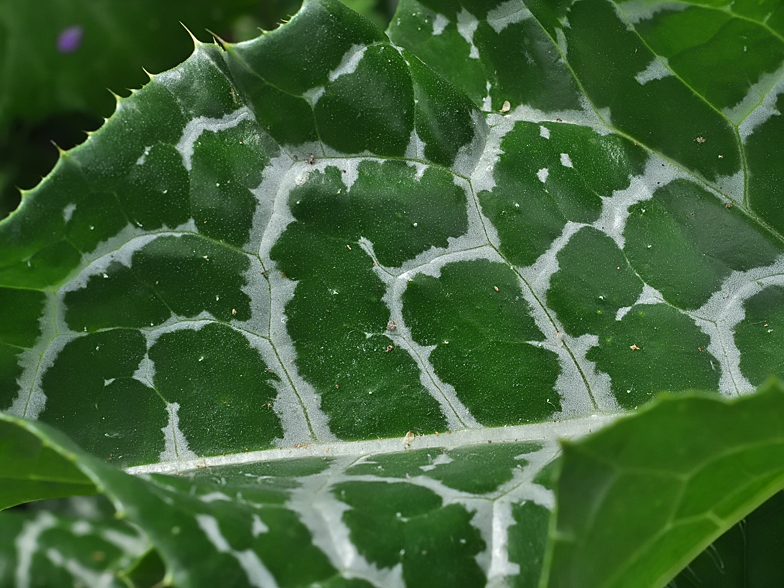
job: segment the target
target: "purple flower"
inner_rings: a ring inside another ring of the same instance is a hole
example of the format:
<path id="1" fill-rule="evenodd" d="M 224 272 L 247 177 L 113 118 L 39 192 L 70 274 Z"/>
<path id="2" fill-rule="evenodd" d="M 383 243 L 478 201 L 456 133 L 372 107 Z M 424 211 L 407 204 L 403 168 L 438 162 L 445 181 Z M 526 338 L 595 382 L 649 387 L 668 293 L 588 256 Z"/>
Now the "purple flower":
<path id="1" fill-rule="evenodd" d="M 65 54 L 75 52 L 80 47 L 83 34 L 83 29 L 79 24 L 65 28 L 59 35 L 57 42 L 58 51 Z"/>

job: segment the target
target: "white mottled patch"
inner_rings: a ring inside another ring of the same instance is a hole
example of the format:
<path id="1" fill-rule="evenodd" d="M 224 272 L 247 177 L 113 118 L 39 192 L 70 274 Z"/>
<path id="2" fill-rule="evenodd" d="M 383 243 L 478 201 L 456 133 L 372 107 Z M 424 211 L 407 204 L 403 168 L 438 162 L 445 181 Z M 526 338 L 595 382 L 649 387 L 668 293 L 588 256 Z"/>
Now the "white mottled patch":
<path id="1" fill-rule="evenodd" d="M 202 495 L 198 497 L 201 502 L 208 503 L 218 501 L 233 502 L 234 499 L 223 493 L 218 491 L 214 491 L 207 494 Z"/>
<path id="2" fill-rule="evenodd" d="M 147 146 L 144 150 L 143 154 L 137 159 L 136 164 L 141 166 L 145 163 L 146 159 L 146 158 L 149 154 L 152 148 L 151 146 Z"/>
<path id="3" fill-rule="evenodd" d="M 318 86 L 309 89 L 302 94 L 302 97 L 306 99 L 312 105 L 310 106 L 315 106 L 319 100 L 323 95 L 325 91 L 325 86 Z"/>
<path id="4" fill-rule="evenodd" d="M 15 588 L 30 588 L 31 582 L 32 560 L 39 548 L 38 542 L 40 535 L 57 525 L 57 519 L 47 511 L 39 511 L 36 517 L 29 520 L 24 523 L 21 531 L 14 541 L 16 552 L 16 568 L 14 574 Z"/>
<path id="5" fill-rule="evenodd" d="M 730 397 L 752 392 L 755 388 L 742 373 L 740 367 L 741 354 L 735 343 L 734 336 L 734 329 L 745 317 L 744 302 L 771 285 L 784 286 L 784 255 L 768 266 L 756 268 L 743 272 L 734 272 L 725 279 L 720 290 L 714 293 L 704 305 L 695 311 L 686 311 L 687 315 L 693 318 L 702 331 L 708 335 L 711 341 L 706 350 L 720 362 L 721 374 L 719 384 L 719 392 Z"/>
<path id="6" fill-rule="evenodd" d="M 71 219 L 73 214 L 76 209 L 76 204 L 70 203 L 64 207 L 63 214 L 63 218 L 66 225 Z"/>
<path id="7" fill-rule="evenodd" d="M 561 165 L 565 167 L 572 168 L 574 167 L 570 157 L 567 153 L 561 153 L 560 155 L 560 159 Z"/>
<path id="8" fill-rule="evenodd" d="M 661 12 L 681 12 L 689 8 L 689 4 L 684 4 L 672 2 L 664 3 L 652 3 L 647 0 L 630 0 L 616 6 L 616 9 L 623 20 L 627 22 L 627 27 L 631 30 L 635 30 L 630 26 L 651 18 Z"/>
<path id="9" fill-rule="evenodd" d="M 150 358 L 148 353 L 146 352 L 139 365 L 132 376 L 132 378 L 139 381 L 149 388 L 154 388 L 155 368 L 154 362 Z"/>
<path id="10" fill-rule="evenodd" d="M 594 363 L 587 360 L 586 353 L 599 342 L 595 335 L 586 335 L 576 338 L 569 336 L 560 322 L 547 307 L 547 295 L 552 277 L 559 269 L 558 254 L 584 225 L 570 221 L 566 223 L 560 236 L 555 239 L 548 250 L 539 256 L 533 264 L 519 270 L 525 298 L 530 305 L 532 318 L 545 337 L 545 341 L 531 341 L 530 344 L 548 349 L 557 355 L 561 370 L 555 384 L 555 390 L 560 397 L 562 409 L 553 416 L 557 418 L 573 418 L 599 410 L 610 413 L 620 410 L 610 389 L 610 380 L 608 375 L 597 370 Z"/>
<path id="11" fill-rule="evenodd" d="M 482 106 L 481 108 L 483 112 L 492 112 L 492 99 L 490 93 L 492 86 L 489 80 L 486 84 L 486 95 L 483 99 Z"/>
<path id="12" fill-rule="evenodd" d="M 259 517 L 258 515 L 254 514 L 252 516 L 252 523 L 251 532 L 253 537 L 256 538 L 262 534 L 269 532 L 269 529 Z"/>
<path id="13" fill-rule="evenodd" d="M 547 139 L 551 138 L 550 137 L 550 130 L 546 127 L 542 125 L 539 126 L 540 133 L 540 137 Z"/>
<path id="14" fill-rule="evenodd" d="M 624 233 L 629 215 L 629 208 L 635 204 L 652 198 L 654 191 L 681 177 L 688 177 L 683 172 L 668 162 L 652 154 L 646 163 L 643 175 L 631 178 L 629 186 L 622 190 L 615 190 L 610 198 L 603 198 L 603 204 L 601 216 L 593 223 L 594 227 L 611 237 L 620 249 L 624 249 L 625 241 Z"/>
<path id="15" fill-rule="evenodd" d="M 138 554 L 139 557 L 150 547 L 149 543 L 143 535 L 134 535 L 118 531 L 114 529 L 104 529 L 99 532 L 100 537 L 106 541 L 120 548 L 125 553 L 131 556 Z"/>
<path id="16" fill-rule="evenodd" d="M 715 189 L 722 195 L 739 206 L 744 204 L 745 185 L 745 175 L 743 169 L 739 169 L 736 173 L 726 176 L 719 176 L 715 181 Z"/>
<path id="17" fill-rule="evenodd" d="M 424 160 L 425 158 L 424 154 L 425 144 L 421 139 L 415 128 L 411 133 L 404 157 L 410 160 Z"/>
<path id="18" fill-rule="evenodd" d="M 335 459 L 327 471 L 318 476 L 311 476 L 300 480 L 301 485 L 292 491 L 286 506 L 299 514 L 300 520 L 310 530 L 313 545 L 320 549 L 335 567 L 346 577 L 357 576 L 364 578 L 374 585 L 389 588 L 404 588 L 405 584 L 402 574 L 402 566 L 400 562 L 391 568 L 381 568 L 371 563 L 360 553 L 352 540 L 350 531 L 343 519 L 343 514 L 352 507 L 337 499 L 331 489 L 337 482 L 356 479 L 354 476 L 346 476 L 343 472 L 355 459 Z"/>
<path id="19" fill-rule="evenodd" d="M 479 53 L 477 48 L 474 44 L 473 39 L 474 34 L 478 26 L 479 22 L 476 18 L 464 8 L 463 8 L 457 16 L 458 18 L 457 26 L 458 32 L 466 41 L 470 45 L 469 58 L 475 59 L 479 59 Z"/>
<path id="20" fill-rule="evenodd" d="M 364 56 L 367 46 L 355 44 L 350 47 L 341 60 L 340 64 L 335 69 L 330 72 L 328 77 L 330 82 L 333 82 L 343 75 L 353 74 Z"/>
<path id="21" fill-rule="evenodd" d="M 537 171 L 537 176 L 540 182 L 545 183 L 549 175 L 549 169 L 547 168 L 542 168 Z"/>
<path id="22" fill-rule="evenodd" d="M 67 557 L 57 550 L 52 548 L 48 548 L 45 553 L 47 558 L 54 566 L 62 568 L 68 572 L 73 578 L 75 586 L 88 586 L 98 588 L 108 588 L 114 585 L 115 580 L 115 576 L 113 572 L 106 570 L 100 572 L 90 568 L 73 558 Z"/>
<path id="23" fill-rule="evenodd" d="M 383 299 L 390 312 L 390 320 L 395 323 L 395 331 L 387 331 L 386 335 L 396 346 L 406 351 L 416 363 L 419 369 L 421 383 L 440 405 L 450 431 L 470 427 L 479 427 L 478 423 L 459 399 L 453 386 L 441 380 L 430 362 L 430 355 L 434 347 L 426 347 L 419 344 L 414 340 L 405 322 L 402 311 L 402 296 L 412 275 L 410 272 L 399 273 L 402 268 L 391 268 L 381 265 L 375 255 L 372 242 L 363 237 L 359 244 L 375 263 L 373 267 L 377 276 L 387 287 Z M 415 265 L 419 269 L 429 267 L 432 262 Z"/>
<path id="24" fill-rule="evenodd" d="M 664 57 L 655 56 L 644 70 L 635 75 L 635 80 L 642 85 L 655 80 L 659 80 L 669 76 L 674 76 L 674 74 L 670 68 L 667 59 Z"/>
<path id="25" fill-rule="evenodd" d="M 168 414 L 168 424 L 160 430 L 164 433 L 165 448 L 160 454 L 159 458 L 161 462 L 186 460 L 198 457 L 193 451 L 188 448 L 188 443 L 183 433 L 179 428 L 179 422 L 178 411 L 180 407 L 179 403 L 166 403 L 166 410 Z"/>
<path id="26" fill-rule="evenodd" d="M 299 444 L 305 444 L 318 440 L 311 426 L 307 409 L 301 397 L 294 388 L 286 368 L 280 360 L 277 352 L 268 338 L 258 336 L 249 331 L 241 331 L 253 348 L 259 352 L 268 367 L 279 379 L 270 383 L 278 392 L 272 403 L 272 410 L 279 417 L 283 432 L 283 438 L 275 440 L 275 444 L 281 447 L 289 447 Z M 316 422 L 323 437 L 329 438 L 324 430 L 327 424 Z"/>
<path id="27" fill-rule="evenodd" d="M 421 466 L 419 467 L 423 471 L 431 471 L 437 468 L 437 466 L 452 463 L 453 459 L 449 457 L 446 453 L 440 453 L 430 464 Z"/>
<path id="28" fill-rule="evenodd" d="M 775 107 L 779 97 L 784 91 L 784 65 L 771 74 L 765 74 L 754 84 L 750 87 L 746 96 L 734 107 L 725 111 L 726 115 L 735 122 L 740 122 L 739 131 L 742 142 L 745 143 L 748 138 L 758 127 L 766 122 L 772 117 L 781 115 L 780 111 Z"/>
<path id="29" fill-rule="evenodd" d="M 640 305 L 648 305 L 664 303 L 665 301 L 663 295 L 657 290 L 646 283 L 644 283 L 643 289 L 637 301 L 631 306 L 619 308 L 616 314 L 615 321 L 621 321 L 626 314 L 630 311 L 633 306 Z"/>
<path id="30" fill-rule="evenodd" d="M 270 251 L 291 222 L 296 222 L 289 206 L 289 197 L 292 189 L 296 187 L 301 174 L 309 174 L 312 169 L 322 170 L 328 165 L 336 165 L 341 169 L 346 169 L 357 160 L 342 160 L 318 161 L 313 165 L 303 162 L 296 163 L 287 169 L 283 160 L 275 177 L 278 181 L 271 213 L 265 226 L 258 229 L 264 233 L 259 248 L 259 258 L 266 269 L 270 292 L 269 327 L 269 336 L 277 361 L 273 363 L 271 357 L 265 355 L 265 359 L 273 370 L 276 364 L 280 367 L 279 377 L 292 386 L 277 387 L 279 394 L 274 404 L 275 412 L 280 416 L 285 435 L 301 437 L 303 433 L 301 412 L 304 408 L 307 423 L 315 439 L 323 442 L 336 439 L 329 428 L 327 415 L 321 410 L 320 397 L 312 386 L 296 370 L 296 348 L 286 328 L 285 306 L 293 298 L 297 283 L 285 278 L 270 257 Z M 295 393 L 297 401 L 291 396 L 290 391 Z M 347 174 L 342 174 L 345 182 Z"/>
<path id="31" fill-rule="evenodd" d="M 497 34 L 500 34 L 504 29 L 510 25 L 532 18 L 532 13 L 524 6 L 520 3 L 514 0 L 509 0 L 488 11 L 487 18 L 487 22 Z"/>
<path id="32" fill-rule="evenodd" d="M 3 411 L 17 417 L 36 421 L 45 409 L 47 397 L 42 387 L 42 379 L 47 370 L 53 365 L 55 359 L 66 344 L 75 337 L 67 328 L 62 328 L 58 325 L 57 314 L 63 312 L 62 304 L 58 305 L 56 294 L 47 292 L 44 307 L 39 322 L 41 332 L 32 349 L 22 351 L 18 356 L 18 365 L 22 368 L 22 372 L 16 381 L 18 388 L 17 395 L 10 406 Z M 64 334 L 58 336 L 58 330 Z"/>
<path id="33" fill-rule="evenodd" d="M 555 27 L 556 39 L 556 44 L 560 52 L 564 59 L 566 58 L 568 50 L 568 46 L 565 34 L 562 27 Z"/>
<path id="34" fill-rule="evenodd" d="M 192 165 L 191 161 L 195 144 L 203 132 L 220 132 L 235 127 L 244 120 L 255 121 L 253 113 L 246 107 L 243 107 L 221 118 L 197 117 L 188 122 L 176 147 L 183 160 L 183 166 L 190 172 Z"/>
<path id="35" fill-rule="evenodd" d="M 472 109 L 471 116 L 474 133 L 471 141 L 463 145 L 459 148 L 452 166 L 452 170 L 458 175 L 464 177 L 470 177 L 483 157 L 485 148 L 489 133 L 489 129 L 481 111 Z"/>
<path id="36" fill-rule="evenodd" d="M 84 520 L 79 520 L 74 522 L 71 526 L 71 531 L 74 535 L 79 536 L 85 536 L 93 531 L 93 527 L 88 521 Z"/>
<path id="37" fill-rule="evenodd" d="M 437 36 L 442 34 L 446 27 L 450 22 L 445 16 L 439 13 L 435 15 L 433 22 L 433 35 Z"/>
<path id="38" fill-rule="evenodd" d="M 503 116 L 496 114 L 487 114 L 487 122 L 489 131 L 484 150 L 471 176 L 471 183 L 475 193 L 492 190 L 496 184 L 493 176 L 495 168 L 503 153 L 501 146 L 503 139 L 514 127 L 514 120 L 509 116 Z"/>
<path id="39" fill-rule="evenodd" d="M 205 514 L 196 514 L 197 523 L 216 550 L 221 553 L 226 553 L 234 557 L 245 572 L 249 585 L 259 588 L 268 588 L 277 586 L 277 582 L 255 552 L 250 549 L 239 551 L 232 548 L 229 543 L 221 533 L 218 520 L 213 516 Z"/>

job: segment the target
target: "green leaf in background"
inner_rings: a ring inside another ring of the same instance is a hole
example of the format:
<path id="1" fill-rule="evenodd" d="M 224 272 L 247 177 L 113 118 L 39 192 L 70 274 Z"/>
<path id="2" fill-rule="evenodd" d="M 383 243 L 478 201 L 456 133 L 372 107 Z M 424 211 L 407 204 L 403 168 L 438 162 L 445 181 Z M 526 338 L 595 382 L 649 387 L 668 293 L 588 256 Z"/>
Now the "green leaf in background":
<path id="1" fill-rule="evenodd" d="M 585 585 L 607 588 L 633 585 L 662 586 L 721 533 L 782 487 L 784 480 L 784 385 L 772 381 L 757 394 L 729 402 L 711 397 L 664 397 L 632 418 L 622 419 L 581 442 L 564 444 L 557 494 L 557 515 L 551 530 L 549 553 L 549 582 L 541 584 L 554 587 Z"/>
<path id="2" fill-rule="evenodd" d="M 286 25 L 247 42 L 197 46 L 189 59 L 118 101 L 115 114 L 82 145 L 63 154 L 54 170 L 0 226 L 0 408 L 6 412 L 8 464 L 14 440 L 32 434 L 30 456 L 6 502 L 81 493 L 93 483 L 154 547 L 174 585 L 539 586 L 554 497 L 590 490 L 606 465 L 556 479 L 557 438 L 580 436 L 648 402 L 659 390 L 714 389 L 713 399 L 662 402 L 676 414 L 644 434 L 652 410 L 605 432 L 637 440 L 640 451 L 624 465 L 631 473 L 664 448 L 667 464 L 714 477 L 684 503 L 700 521 L 721 489 L 732 499 L 712 523 L 670 541 L 644 561 L 589 534 L 555 537 L 616 557 L 615 568 L 554 543 L 551 585 L 599 586 L 623 567 L 630 586 L 668 580 L 693 556 L 782 486 L 776 449 L 764 444 L 751 463 L 728 457 L 746 437 L 773 443 L 781 432 L 771 423 L 782 400 L 775 387 L 747 401 L 763 405 L 752 417 L 725 399 L 749 394 L 772 373 L 781 376 L 784 341 L 778 336 L 782 280 L 779 165 L 780 5 L 714 7 L 634 2 L 403 2 L 385 34 L 335 0 L 312 0 Z M 624 538 L 624 547 L 649 544 L 669 529 L 656 509 L 637 509 L 635 524 L 614 501 L 596 536 Z M 676 504 L 669 479 L 634 491 L 647 505 Z M 159 568 L 147 545 L 118 564 L 120 573 Z M 598 575 L 569 576 L 584 556 L 602 567 Z M 719 439 L 686 451 L 699 425 Z M 561 497 L 558 525 L 577 511 Z M 745 487 L 747 471 L 761 476 Z M 717 466 L 709 449 L 725 457 Z"/>
<path id="3" fill-rule="evenodd" d="M 249 12 L 256 3 L 252 0 L 212 2 L 206 0 L 157 2 L 149 0 L 119 3 L 103 0 L 38 1 L 2 0 L 0 4 L 0 158 L 0 219 L 10 213 L 19 201 L 18 188 L 32 188 L 55 164 L 59 152 L 49 143 L 70 147 L 84 141 L 84 131 L 96 128 L 113 111 L 114 101 L 109 89 L 121 94 L 146 82 L 143 67 L 152 72 L 171 68 L 189 56 L 192 46 L 180 23 L 199 33 L 207 28 L 224 35 L 239 15 Z"/>

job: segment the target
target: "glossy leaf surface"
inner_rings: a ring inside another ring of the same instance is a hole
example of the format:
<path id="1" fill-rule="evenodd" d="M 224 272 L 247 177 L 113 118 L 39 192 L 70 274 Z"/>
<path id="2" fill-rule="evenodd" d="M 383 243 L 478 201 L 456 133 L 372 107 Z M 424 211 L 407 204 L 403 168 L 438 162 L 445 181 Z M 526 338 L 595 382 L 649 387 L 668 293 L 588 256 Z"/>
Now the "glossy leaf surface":
<path id="1" fill-rule="evenodd" d="M 778 8 L 712 7 L 582 0 L 576 4 L 404 2 L 386 35 L 334 0 L 310 1 L 290 23 L 249 42 L 223 46 L 198 44 L 189 60 L 118 102 L 116 113 L 85 144 L 67 153 L 0 230 L 0 406 L 7 414 L 57 427 L 86 451 L 78 465 L 154 543 L 178 585 L 216 580 L 200 553 L 217 553 L 234 581 L 296 583 L 360 581 L 383 586 L 442 582 L 538 584 L 553 493 L 548 463 L 558 454 L 554 438 L 584 433 L 619 413 L 640 407 L 661 390 L 706 389 L 729 398 L 749 393 L 771 373 L 783 375 L 778 331 L 782 289 L 782 242 L 777 210 L 781 147 L 776 104 L 780 90 Z M 315 468 L 327 507 L 315 514 L 298 497 L 311 462 L 291 461 L 292 473 L 255 474 L 275 452 L 312 445 L 319 460 L 331 445 L 346 453 Z M 293 529 L 286 537 L 313 562 L 278 570 L 283 530 Z M 413 438 L 436 449 L 447 431 L 466 432 L 436 454 L 407 450 Z M 113 466 L 137 472 L 190 472 L 200 464 L 212 469 L 179 477 L 131 478 Z M 707 545 L 718 533 L 715 526 L 693 537 L 693 545 Z M 269 520 L 255 510 L 271 503 L 288 505 Z M 515 459 L 532 454 L 537 465 L 519 474 Z M 213 500 L 215 480 L 222 476 L 231 489 Z M 77 492 L 56 487 L 28 498 Z M 193 542 L 171 542 L 174 527 Z M 714 42 L 727 50 L 722 60 L 709 48 Z M 656 559 L 666 570 L 684 560 Z"/>
<path id="2" fill-rule="evenodd" d="M 704 396 L 659 399 L 654 406 L 628 419 L 622 419 L 582 442 L 565 444 L 557 497 L 557 521 L 551 528 L 548 587 L 575 586 L 581 583 L 591 586 L 663 585 L 715 538 L 782 487 L 784 480 L 784 387 L 779 383 L 769 383 L 757 394 L 730 402 Z M 771 565 L 780 546 L 771 527 L 772 534 L 744 558 L 745 544 L 729 550 L 727 544 L 738 536 L 722 537 L 731 568 L 749 558 L 751 578 L 762 572 L 773 580 L 776 574 L 765 570 L 767 560 Z M 701 559 L 721 558 L 714 545 Z M 750 538 L 753 542 L 758 524 L 746 522 Z M 743 585 L 744 573 L 730 569 L 738 585 Z M 766 505 L 767 510 L 775 514 L 779 500 Z M 757 554 L 769 555 L 760 563 L 753 561 Z M 748 518 L 752 521 L 764 515 L 755 513 Z M 707 563 L 697 560 L 697 570 Z M 740 541 L 745 542 L 745 528 Z"/>

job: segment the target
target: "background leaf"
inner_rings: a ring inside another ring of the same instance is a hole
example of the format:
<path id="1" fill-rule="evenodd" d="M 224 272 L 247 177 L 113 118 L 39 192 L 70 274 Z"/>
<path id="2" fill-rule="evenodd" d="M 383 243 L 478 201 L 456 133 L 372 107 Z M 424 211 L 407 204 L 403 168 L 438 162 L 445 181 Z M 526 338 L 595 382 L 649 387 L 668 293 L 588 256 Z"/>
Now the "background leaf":
<path id="1" fill-rule="evenodd" d="M 679 398 L 665 397 L 632 418 L 621 419 L 582 442 L 565 444 L 557 498 L 557 521 L 551 528 L 549 586 L 575 586 L 582 582 L 591 586 L 663 585 L 718 536 L 781 488 L 784 477 L 782 454 L 784 450 L 784 386 L 771 382 L 755 395 L 729 402 L 703 396 Z M 714 558 L 717 554 L 715 547 L 702 558 Z M 775 501 L 766 507 L 775 512 Z M 740 554 L 731 551 L 732 562 Z M 698 559 L 698 570 L 706 566 Z M 724 544 L 732 539 L 724 536 Z"/>

